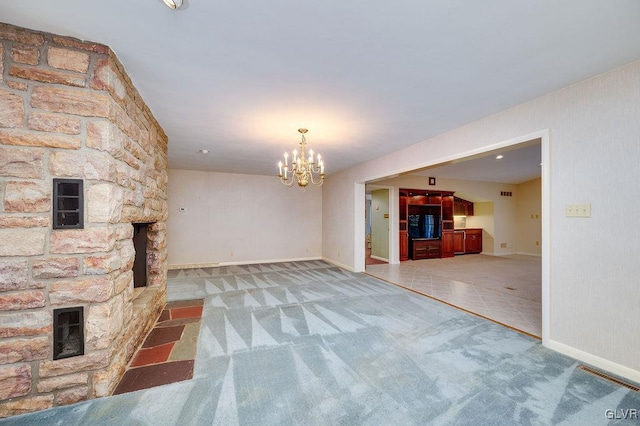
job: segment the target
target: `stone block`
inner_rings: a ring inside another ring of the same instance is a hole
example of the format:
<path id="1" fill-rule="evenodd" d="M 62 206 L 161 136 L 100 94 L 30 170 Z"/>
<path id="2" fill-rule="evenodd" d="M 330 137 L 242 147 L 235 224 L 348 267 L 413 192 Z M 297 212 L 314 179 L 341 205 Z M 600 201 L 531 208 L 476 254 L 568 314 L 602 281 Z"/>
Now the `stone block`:
<path id="1" fill-rule="evenodd" d="M 2 82 L 4 77 L 4 47 L 0 42 L 0 82 Z"/>
<path id="2" fill-rule="evenodd" d="M 166 284 L 166 274 L 162 274 L 158 275 L 154 274 L 150 274 L 148 277 L 147 282 L 147 286 L 150 287 L 164 287 Z"/>
<path id="3" fill-rule="evenodd" d="M 63 48 L 53 47 L 49 47 L 47 54 L 47 61 L 50 66 L 55 68 L 78 72 L 82 73 L 86 73 L 88 69 L 90 57 L 87 53 Z"/>
<path id="4" fill-rule="evenodd" d="M 81 126 L 81 120 L 77 117 L 58 114 L 53 113 L 39 112 L 38 111 L 30 113 L 27 124 L 29 129 L 48 132 L 62 133 L 76 135 L 80 134 Z"/>
<path id="5" fill-rule="evenodd" d="M 77 277 L 79 273 L 79 262 L 77 258 L 73 257 L 58 257 L 54 258 L 35 259 L 33 262 L 32 274 L 34 279 L 68 278 Z"/>
<path id="6" fill-rule="evenodd" d="M 105 54 L 109 54 L 109 49 L 107 46 L 95 43 L 87 42 L 67 37 L 57 36 L 53 36 L 53 41 L 57 44 L 64 46 L 83 50 L 96 53 Z"/>
<path id="7" fill-rule="evenodd" d="M 148 230 L 154 232 L 166 231 L 167 230 L 167 226 L 166 222 L 159 221 L 153 223 L 149 225 Z"/>
<path id="8" fill-rule="evenodd" d="M 58 376 L 40 380 L 37 385 L 38 392 L 42 393 L 46 393 L 69 388 L 81 385 L 85 385 L 88 384 L 88 373 L 77 373 L 63 376 Z"/>
<path id="9" fill-rule="evenodd" d="M 115 253 L 111 253 L 111 254 L 95 256 L 88 256 L 83 259 L 83 271 L 85 275 L 105 275 L 121 268 L 122 262 L 119 256 Z"/>
<path id="10" fill-rule="evenodd" d="M 31 338 L 4 339 L 0 341 L 0 365 L 4 365 L 19 362 L 24 362 L 47 359 L 50 355 L 50 346 L 49 337 L 45 336 L 40 336 Z"/>
<path id="11" fill-rule="evenodd" d="M 115 278 L 114 291 L 115 294 L 119 294 L 130 288 L 133 289 L 133 271 L 129 270 L 129 271 L 122 273 Z"/>
<path id="12" fill-rule="evenodd" d="M 41 378 L 45 378 L 81 372 L 101 369 L 107 367 L 109 364 L 109 358 L 107 353 L 103 351 L 99 352 L 94 352 L 81 356 L 52 361 L 44 361 L 39 364 L 39 375 Z"/>
<path id="13" fill-rule="evenodd" d="M 46 229 L 36 228 L 25 229 L 17 228 L 10 228 L 8 229 L 0 229 L 0 256 L 31 256 L 44 254 Z"/>
<path id="14" fill-rule="evenodd" d="M 57 393 L 55 397 L 55 402 L 57 406 L 67 405 L 75 403 L 89 399 L 89 386 L 80 386 L 75 388 L 64 390 Z"/>
<path id="15" fill-rule="evenodd" d="M 61 230 L 53 230 L 50 235 L 50 240 L 49 249 L 50 253 L 70 254 L 83 253 L 110 252 L 113 248 L 115 243 L 115 232 L 112 228 L 106 227 L 95 227 L 95 228 Z"/>
<path id="16" fill-rule="evenodd" d="M 24 109 L 24 101 L 22 97 L 7 90 L 0 90 L 0 127 L 11 128 L 20 127 L 23 123 L 25 110 Z"/>
<path id="17" fill-rule="evenodd" d="M 76 89 L 51 86 L 38 86 L 33 89 L 31 101 L 32 107 L 54 112 L 59 112 L 90 117 L 103 117 L 108 118 L 110 109 L 110 98 L 105 94 Z"/>
<path id="18" fill-rule="evenodd" d="M 43 176 L 43 161 L 44 151 L 40 149 L 35 149 L 19 148 L 0 146 L 0 176 L 6 176 L 22 178 L 28 178 L 41 179 Z"/>
<path id="19" fill-rule="evenodd" d="M 11 49 L 11 57 L 13 61 L 19 63 L 32 65 L 36 65 L 39 63 L 40 55 L 40 49 L 34 46 L 25 45 L 19 44 L 14 44 Z"/>
<path id="20" fill-rule="evenodd" d="M 120 268 L 122 272 L 130 271 L 133 267 L 134 262 L 136 253 L 132 240 L 124 240 L 119 250 L 119 256 L 121 260 L 121 268 Z"/>
<path id="21" fill-rule="evenodd" d="M 4 199 L 4 206 L 5 212 L 18 212 L 23 213 L 46 212 L 51 211 L 51 193 L 48 182 L 16 181 L 9 181 L 6 185 Z"/>
<path id="22" fill-rule="evenodd" d="M 44 38 L 43 34 L 34 32 L 17 27 L 7 24 L 2 23 L 0 26 L 0 39 L 7 39 L 15 42 L 37 46 L 42 46 L 44 43 Z"/>
<path id="23" fill-rule="evenodd" d="M 0 403 L 0 418 L 23 414 L 53 407 L 54 395 L 46 395 L 44 396 L 38 396 Z"/>
<path id="24" fill-rule="evenodd" d="M 28 89 L 28 84 L 20 81 L 12 80 L 8 80 L 6 83 L 8 87 L 18 90 L 25 91 Z M 2 69 L 2 64 L 0 64 L 0 72 Z M 0 78 L 0 83 L 2 80 L 2 78 Z"/>
<path id="25" fill-rule="evenodd" d="M 85 87 L 86 83 L 85 76 L 81 74 L 65 71 L 61 71 L 49 69 L 37 68 L 19 65 L 14 65 L 9 68 L 9 75 L 14 77 L 47 83 L 60 84 L 77 87 Z"/>
<path id="26" fill-rule="evenodd" d="M 28 394 L 31 389 L 31 367 L 27 364 L 19 364 L 21 365 L 0 367 L 0 400 L 4 400 Z"/>
<path id="27" fill-rule="evenodd" d="M 126 89 L 117 72 L 115 72 L 110 59 L 106 58 L 98 61 L 95 66 L 93 78 L 90 83 L 90 87 L 96 90 L 107 90 L 119 100 L 122 101 L 126 95 Z"/>
<path id="28" fill-rule="evenodd" d="M 49 163 L 50 170 L 53 175 L 63 177 L 71 177 L 114 182 L 116 175 L 114 161 L 108 154 L 68 151 L 57 151 L 51 153 Z"/>
<path id="29" fill-rule="evenodd" d="M 45 227 L 49 227 L 51 224 L 51 220 L 49 217 L 35 216 L 23 216 L 19 217 L 15 216 L 7 216 L 3 217 L 0 217 L 0 229 L 5 228 L 22 228 Z"/>
<path id="30" fill-rule="evenodd" d="M 28 275 L 29 273 L 27 261 L 14 261 L 0 260 L 0 291 L 6 291 L 22 289 L 27 287 L 28 283 Z"/>
<path id="31" fill-rule="evenodd" d="M 140 131 L 136 124 L 129 116 L 124 110 L 117 105 L 113 105 L 110 111 L 110 118 L 130 139 L 136 141 L 139 137 Z"/>
<path id="32" fill-rule="evenodd" d="M 126 369 L 126 361 L 123 356 L 119 356 L 115 362 L 110 365 L 108 369 L 101 371 L 95 373 L 93 377 L 93 397 L 101 397 L 108 396 L 112 393 Z"/>
<path id="33" fill-rule="evenodd" d="M 81 141 L 80 137 L 72 135 L 64 135 L 49 133 L 18 130 L 0 129 L 0 144 L 9 145 L 15 145 L 49 148 L 79 149 L 81 145 Z"/>
<path id="34" fill-rule="evenodd" d="M 151 251 L 147 253 L 147 261 L 148 269 L 150 273 L 162 270 L 162 267 L 166 260 L 167 254 L 166 249 L 161 251 Z"/>
<path id="35" fill-rule="evenodd" d="M 108 300 L 112 297 L 114 289 L 114 283 L 112 279 L 107 277 L 89 278 L 88 279 L 71 281 L 56 281 L 50 284 L 49 289 L 49 299 L 51 305 L 78 304 L 96 302 L 103 302 Z"/>
<path id="36" fill-rule="evenodd" d="M 115 227 L 115 230 L 116 240 L 121 240 L 132 239 L 133 237 L 133 227 L 131 224 L 125 223 L 121 223 Z"/>
<path id="37" fill-rule="evenodd" d="M 95 184 L 90 186 L 87 192 L 88 220 L 91 223 L 115 223 L 119 222 L 121 215 L 123 203 L 123 190 L 117 185 L 106 183 Z"/>
<path id="38" fill-rule="evenodd" d="M 31 336 L 51 333 L 52 329 L 52 316 L 51 312 L 38 311 L 34 312 L 26 312 L 4 313 L 0 313 L 0 337 Z"/>
<path id="39" fill-rule="evenodd" d="M 45 307 L 45 295 L 43 291 L 29 291 L 5 293 L 0 293 L 0 311 L 15 311 Z"/>
<path id="40" fill-rule="evenodd" d="M 109 122 L 105 120 L 101 120 L 99 121 L 89 121 L 87 124 L 87 129 L 86 146 L 103 151 L 110 151 L 110 140 L 111 126 Z"/>
<path id="41" fill-rule="evenodd" d="M 88 350 L 96 350 L 108 348 L 113 340 L 120 332 L 123 326 L 123 295 L 118 295 L 105 303 L 92 305 L 89 308 L 85 324 L 86 338 L 86 346 Z"/>

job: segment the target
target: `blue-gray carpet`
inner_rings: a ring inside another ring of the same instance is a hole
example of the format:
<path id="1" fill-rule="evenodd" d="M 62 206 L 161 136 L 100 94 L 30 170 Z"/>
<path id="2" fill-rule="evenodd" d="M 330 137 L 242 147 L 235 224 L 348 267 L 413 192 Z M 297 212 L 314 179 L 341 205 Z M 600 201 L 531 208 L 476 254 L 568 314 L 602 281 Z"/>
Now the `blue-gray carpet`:
<path id="1" fill-rule="evenodd" d="M 575 369 L 577 361 L 543 348 L 539 341 L 499 325 L 363 274 L 354 274 L 320 261 L 169 271 L 169 300 L 206 298 L 193 380 L 6 419 L 6 424 L 249 425 L 551 425 L 638 424 L 638 419 L 609 419 L 640 410 L 640 394 Z"/>

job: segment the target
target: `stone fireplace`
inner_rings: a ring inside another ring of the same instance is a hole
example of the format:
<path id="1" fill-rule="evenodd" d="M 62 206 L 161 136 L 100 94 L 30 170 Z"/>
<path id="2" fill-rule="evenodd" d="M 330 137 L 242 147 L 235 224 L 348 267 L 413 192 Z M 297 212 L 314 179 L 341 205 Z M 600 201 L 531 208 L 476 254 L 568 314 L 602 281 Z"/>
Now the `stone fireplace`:
<path id="1" fill-rule="evenodd" d="M 107 46 L 16 27 L 0 23 L 0 418 L 108 395 L 113 391 L 134 352 L 157 319 L 166 299 L 167 138 L 114 54 Z M 134 224 L 145 224 L 145 285 L 134 290 Z M 78 187 L 56 186 L 60 184 L 76 183 Z"/>

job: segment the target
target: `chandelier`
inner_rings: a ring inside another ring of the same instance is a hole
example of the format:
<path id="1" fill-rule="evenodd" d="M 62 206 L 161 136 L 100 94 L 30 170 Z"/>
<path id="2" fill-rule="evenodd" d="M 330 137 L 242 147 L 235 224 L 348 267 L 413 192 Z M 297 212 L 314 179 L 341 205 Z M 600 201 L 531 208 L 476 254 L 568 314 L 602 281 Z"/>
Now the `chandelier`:
<path id="1" fill-rule="evenodd" d="M 282 183 L 288 186 L 292 186 L 295 181 L 299 186 L 304 189 L 310 182 L 315 185 L 322 185 L 325 177 L 323 161 L 319 153 L 315 162 L 313 150 L 309 149 L 308 157 L 306 153 L 306 143 L 305 134 L 309 131 L 303 127 L 298 130 L 302 137 L 300 144 L 300 151 L 299 156 L 297 150 L 293 151 L 290 165 L 289 163 L 289 154 L 285 151 L 284 158 L 284 165 L 282 161 L 278 163 L 279 171 L 279 176 Z"/>

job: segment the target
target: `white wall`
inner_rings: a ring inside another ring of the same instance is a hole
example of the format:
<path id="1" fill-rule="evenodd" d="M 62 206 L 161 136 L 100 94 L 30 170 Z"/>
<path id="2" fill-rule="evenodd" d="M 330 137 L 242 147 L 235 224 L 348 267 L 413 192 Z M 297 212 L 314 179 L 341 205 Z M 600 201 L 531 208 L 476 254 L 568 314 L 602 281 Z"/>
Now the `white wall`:
<path id="1" fill-rule="evenodd" d="M 534 179 L 517 185 L 517 222 L 518 220 L 517 249 L 518 253 L 539 256 L 542 254 L 542 247 L 541 242 L 542 234 L 541 213 L 542 209 L 541 194 L 541 179 Z"/>
<path id="2" fill-rule="evenodd" d="M 358 258 L 362 249 L 358 248 L 354 236 L 363 234 L 364 226 L 360 213 L 364 207 L 363 182 L 435 164 L 481 152 L 530 136 L 543 137 L 543 262 L 543 344 L 640 382 L 640 288 L 638 284 L 640 241 L 635 232 L 625 232 L 621 227 L 629 213 L 640 209 L 638 166 L 640 152 L 640 61 L 626 66 L 565 88 L 335 175 L 329 178 L 323 194 L 323 256 L 357 270 L 364 268 Z M 565 205 L 590 202 L 593 215 L 587 219 L 565 218 Z"/>
<path id="3" fill-rule="evenodd" d="M 316 258 L 321 258 L 322 212 L 322 188 L 313 186 L 302 192 L 298 187 L 286 188 L 277 177 L 193 171 L 170 169 L 169 173 L 168 194 L 169 215 L 168 224 L 168 262 L 170 266 L 213 263 L 234 264 Z M 186 212 L 179 212 L 180 207 L 187 208 Z"/>

